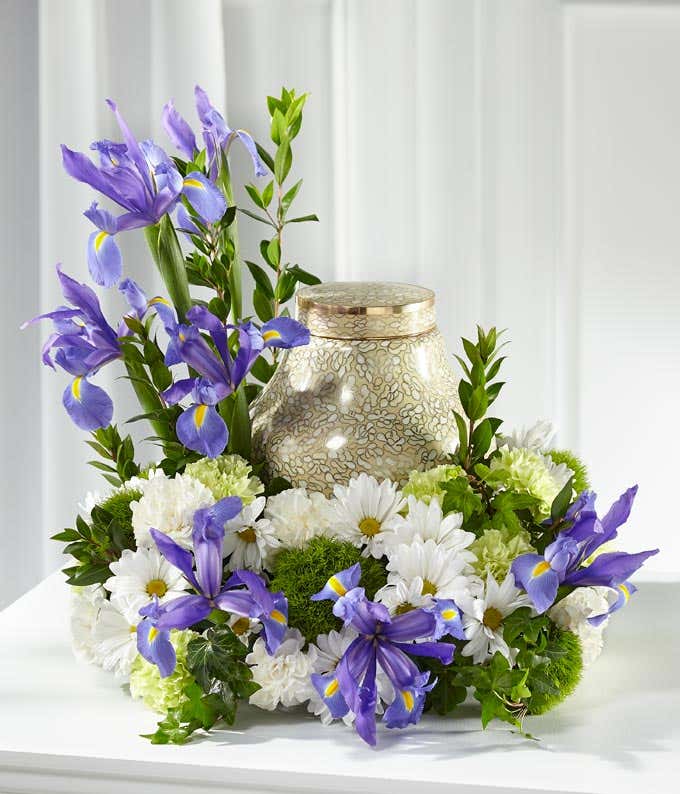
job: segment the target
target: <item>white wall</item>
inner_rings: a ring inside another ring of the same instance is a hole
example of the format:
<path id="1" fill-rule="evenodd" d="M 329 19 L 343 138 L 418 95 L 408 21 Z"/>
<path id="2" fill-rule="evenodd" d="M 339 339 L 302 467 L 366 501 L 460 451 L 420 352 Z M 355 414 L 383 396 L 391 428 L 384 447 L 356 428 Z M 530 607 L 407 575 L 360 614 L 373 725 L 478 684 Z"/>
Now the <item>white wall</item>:
<path id="1" fill-rule="evenodd" d="M 90 140 L 115 131 L 101 99 L 114 95 L 138 133 L 160 135 L 159 109 L 170 95 L 189 117 L 193 82 L 205 84 L 233 123 L 266 135 L 263 98 L 285 84 L 312 91 L 295 165 L 305 179 L 304 210 L 317 211 L 323 223 L 292 230 L 289 241 L 296 260 L 327 278 L 385 278 L 420 282 L 437 290 L 440 324 L 452 344 L 478 322 L 508 327 L 513 346 L 502 409 L 510 425 L 550 416 L 560 427 L 560 442 L 585 455 L 604 502 L 636 480 L 641 486 L 638 506 L 623 540 L 631 548 L 661 545 L 663 553 L 649 562 L 649 570 L 679 570 L 680 547 L 671 499 L 676 479 L 673 460 L 674 416 L 680 385 L 678 240 L 680 96 L 675 85 L 680 68 L 680 6 L 665 2 L 509 0 L 208 0 L 191 4 L 177 0 L 0 0 L 1 97 L 0 146 L 12 192 L 2 194 L 5 345 L 2 349 L 2 422 L 7 451 L 1 455 L 3 526 L 0 532 L 0 602 L 9 600 L 58 563 L 58 554 L 42 539 L 71 519 L 74 503 L 95 478 L 84 466 L 85 450 L 58 405 L 63 380 L 36 365 L 37 334 L 17 336 L 19 320 L 59 300 L 49 267 L 60 258 L 71 272 L 84 275 L 87 223 L 79 216 L 91 198 L 88 190 L 63 176 L 57 157 L 58 142 L 85 149 Z M 126 241 L 127 267 L 148 286 L 153 272 L 139 239 Z M 253 228 L 242 233 L 253 252 L 259 236 Z"/>

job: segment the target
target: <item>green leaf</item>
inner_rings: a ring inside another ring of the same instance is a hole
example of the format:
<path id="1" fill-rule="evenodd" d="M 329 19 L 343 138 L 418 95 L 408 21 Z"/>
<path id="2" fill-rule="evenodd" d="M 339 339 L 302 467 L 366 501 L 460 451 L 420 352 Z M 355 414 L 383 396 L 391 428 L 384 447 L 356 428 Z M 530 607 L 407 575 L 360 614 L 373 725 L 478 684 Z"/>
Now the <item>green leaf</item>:
<path id="1" fill-rule="evenodd" d="M 272 157 L 266 149 L 260 144 L 256 142 L 256 147 L 258 154 L 260 158 L 267 167 L 273 174 L 274 171 L 274 161 Z"/>
<path id="2" fill-rule="evenodd" d="M 166 287 L 177 312 L 180 322 L 184 321 L 187 312 L 191 306 L 191 301 L 184 259 L 170 215 L 165 214 L 158 225 L 157 264 Z M 147 239 L 155 233 L 150 232 Z M 148 227 L 152 230 L 157 227 Z M 152 241 L 152 254 L 154 249 Z"/>
<path id="3" fill-rule="evenodd" d="M 304 270 L 297 265 L 292 266 L 287 268 L 287 272 L 293 275 L 297 281 L 307 285 L 313 285 L 321 283 L 321 279 L 314 275 Z"/>
<path id="4" fill-rule="evenodd" d="M 244 214 L 251 218 L 274 228 L 276 228 L 275 224 L 271 222 L 268 218 L 256 214 L 244 208 L 239 207 L 239 211 Z"/>
<path id="5" fill-rule="evenodd" d="M 482 418 L 485 414 L 488 406 L 488 399 L 486 390 L 483 386 L 479 386 L 472 390 L 472 391 L 467 412 L 468 417 L 475 421 Z"/>
<path id="6" fill-rule="evenodd" d="M 286 137 L 281 140 L 277 150 L 274 162 L 274 173 L 277 184 L 282 185 L 288 174 L 292 165 L 292 152 L 289 141 Z"/>
<path id="7" fill-rule="evenodd" d="M 462 338 L 462 341 L 465 352 L 469 360 L 474 364 L 478 362 L 481 363 L 481 356 L 479 351 L 477 347 L 470 341 L 465 338 Z"/>
<path id="8" fill-rule="evenodd" d="M 267 247 L 267 259 L 273 266 L 278 267 L 280 263 L 280 258 L 281 254 L 279 241 L 278 237 L 274 236 L 270 241 Z"/>
<path id="9" fill-rule="evenodd" d="M 261 195 L 258 189 L 254 185 L 250 184 L 245 184 L 245 188 L 252 201 L 260 208 L 263 209 L 265 208 L 265 204 Z"/>
<path id="10" fill-rule="evenodd" d="M 466 451 L 468 443 L 468 435 L 467 424 L 464 418 L 457 412 L 453 411 L 458 430 L 459 438 L 459 448 Z"/>
<path id="11" fill-rule="evenodd" d="M 320 220 L 316 214 L 310 214 L 304 216 L 293 218 L 286 221 L 287 224 L 292 223 L 310 222 L 311 221 L 317 222 Z"/>
<path id="12" fill-rule="evenodd" d="M 290 188 L 284 195 L 281 200 L 281 204 L 284 215 L 288 210 L 292 202 L 297 195 L 303 183 L 303 179 L 301 179 Z"/>
<path id="13" fill-rule="evenodd" d="M 270 180 L 264 189 L 262 193 L 262 197 L 263 203 L 265 208 L 269 207 L 273 198 L 273 190 L 274 184 L 273 180 Z"/>
<path id="14" fill-rule="evenodd" d="M 552 502 L 551 509 L 551 518 L 553 522 L 555 522 L 564 517 L 565 514 L 572 500 L 573 492 L 573 477 L 571 477 Z"/>
<path id="15" fill-rule="evenodd" d="M 230 434 L 229 443 L 229 452 L 241 455 L 244 459 L 250 459 L 251 449 L 251 424 L 246 395 L 244 388 L 240 386 L 235 393 L 235 402 L 231 425 L 229 427 Z"/>
<path id="16" fill-rule="evenodd" d="M 274 290 L 270 280 L 266 273 L 260 266 L 255 263 L 247 260 L 245 263 L 258 287 L 265 296 L 270 299 L 273 299 L 274 295 Z"/>
<path id="17" fill-rule="evenodd" d="M 467 416 L 470 417 L 469 407 L 472 394 L 472 387 L 468 382 L 461 380 L 458 387 L 458 391 L 461 404 Z"/>
<path id="18" fill-rule="evenodd" d="M 266 322 L 270 320 L 274 317 L 274 309 L 272 301 L 268 298 L 259 290 L 255 290 L 253 293 L 253 306 L 258 317 L 262 322 Z"/>

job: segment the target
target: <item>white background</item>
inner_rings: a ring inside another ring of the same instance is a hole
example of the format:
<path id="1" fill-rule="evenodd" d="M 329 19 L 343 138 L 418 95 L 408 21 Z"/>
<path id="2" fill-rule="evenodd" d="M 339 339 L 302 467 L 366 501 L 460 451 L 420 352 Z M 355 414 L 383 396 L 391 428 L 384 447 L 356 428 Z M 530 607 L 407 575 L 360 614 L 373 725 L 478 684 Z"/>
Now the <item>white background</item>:
<path id="1" fill-rule="evenodd" d="M 454 349 L 461 334 L 473 334 L 476 321 L 508 328 L 512 346 L 501 410 L 510 426 L 552 417 L 560 429 L 559 442 L 585 457 L 603 504 L 636 481 L 641 494 L 621 543 L 631 550 L 661 546 L 648 570 L 680 571 L 677 494 L 676 411 L 680 389 L 680 222 L 680 5 L 673 2 L 561 2 L 553 0 L 175 0 L 0 0 L 0 152 L 4 190 L 0 190 L 2 344 L 0 348 L 0 605 L 7 603 L 60 563 L 58 549 L 46 537 L 71 522 L 75 504 L 97 481 L 79 432 L 71 426 L 59 402 L 66 378 L 40 366 L 38 353 L 47 328 L 18 333 L 19 322 L 60 302 L 52 265 L 61 260 L 69 273 L 85 278 L 88 223 L 81 215 L 92 199 L 91 191 L 67 178 L 60 167 L 59 142 L 84 151 L 93 139 L 118 135 L 103 98 L 114 97 L 136 133 L 169 146 L 160 128 L 160 107 L 173 95 L 181 112 L 193 119 L 192 85 L 203 84 L 231 123 L 266 137 L 265 96 L 285 85 L 312 92 L 293 165 L 305 182 L 298 208 L 319 213 L 321 224 L 299 226 L 288 237 L 288 257 L 326 278 L 376 278 L 417 282 L 437 290 L 440 326 Z M 152 292 L 159 288 L 139 232 L 125 238 L 126 270 Z M 127 389 L 110 368 L 99 380 L 122 396 Z M 259 230 L 241 228 L 246 247 L 254 258 Z M 123 306 L 112 292 L 103 303 L 115 315 Z M 116 397 L 121 418 L 134 403 Z M 237 174 L 246 177 L 248 162 L 238 155 Z"/>

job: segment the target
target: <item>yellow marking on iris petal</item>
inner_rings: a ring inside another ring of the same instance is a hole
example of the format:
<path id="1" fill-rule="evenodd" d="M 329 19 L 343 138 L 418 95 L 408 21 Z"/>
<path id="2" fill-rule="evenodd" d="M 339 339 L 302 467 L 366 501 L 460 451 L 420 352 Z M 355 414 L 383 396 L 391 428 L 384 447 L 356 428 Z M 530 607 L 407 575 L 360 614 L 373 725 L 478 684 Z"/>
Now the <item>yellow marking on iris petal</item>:
<path id="1" fill-rule="evenodd" d="M 333 679 L 326 687 L 324 691 L 324 697 L 329 698 L 333 696 L 337 692 L 339 688 L 339 684 L 337 679 Z"/>
<path id="2" fill-rule="evenodd" d="M 148 642 L 151 643 L 154 641 L 159 633 L 158 629 L 155 627 L 151 627 L 148 637 Z"/>
<path id="3" fill-rule="evenodd" d="M 534 568 L 532 572 L 532 579 L 540 576 L 547 572 L 550 568 L 550 564 L 546 561 L 540 561 Z"/>
<path id="4" fill-rule="evenodd" d="M 203 404 L 198 405 L 194 414 L 194 423 L 197 429 L 200 429 L 204 423 L 208 406 Z"/>
<path id="5" fill-rule="evenodd" d="M 336 576 L 332 576 L 328 581 L 328 586 L 339 596 L 344 596 L 347 592 L 347 590 L 342 583 Z"/>
<path id="6" fill-rule="evenodd" d="M 167 592 L 167 585 L 164 580 L 160 579 L 153 579 L 148 581 L 145 589 L 148 595 L 153 596 L 163 597 Z"/>
<path id="7" fill-rule="evenodd" d="M 452 609 L 448 609 L 446 610 L 442 610 L 441 615 L 443 619 L 447 621 L 455 619 L 457 616 L 457 611 Z"/>
<path id="8" fill-rule="evenodd" d="M 81 388 L 82 376 L 77 376 L 73 381 L 71 385 L 72 394 L 75 399 L 80 402 L 81 400 Z"/>
<path id="9" fill-rule="evenodd" d="M 196 179 L 190 178 L 186 178 L 183 182 L 185 187 L 192 187 L 201 189 L 205 189 L 205 186 L 201 182 Z"/>
<path id="10" fill-rule="evenodd" d="M 270 618 L 280 623 L 286 623 L 286 617 L 278 610 L 274 609 L 270 614 Z"/>
<path id="11" fill-rule="evenodd" d="M 405 707 L 409 712 L 413 710 L 415 703 L 413 695 L 409 690 L 405 690 L 401 692 Z"/>
<path id="12" fill-rule="evenodd" d="M 277 330 L 271 329 L 263 333 L 263 338 L 266 343 L 272 339 L 277 339 L 281 338 L 281 334 Z"/>
<path id="13" fill-rule="evenodd" d="M 622 593 L 623 593 L 625 601 L 627 602 L 629 600 L 630 596 L 630 592 L 626 585 L 625 584 L 621 584 L 618 586 Z"/>
<path id="14" fill-rule="evenodd" d="M 178 335 L 179 340 L 182 342 L 186 341 L 186 335 L 182 332 L 181 331 Z"/>
<path id="15" fill-rule="evenodd" d="M 168 300 L 160 296 L 156 296 L 149 301 L 149 305 L 154 305 L 160 303 L 170 306 L 170 304 Z"/>
<path id="16" fill-rule="evenodd" d="M 101 231 L 95 236 L 94 247 L 96 252 L 98 252 L 100 248 L 104 241 L 109 235 L 106 231 Z"/>

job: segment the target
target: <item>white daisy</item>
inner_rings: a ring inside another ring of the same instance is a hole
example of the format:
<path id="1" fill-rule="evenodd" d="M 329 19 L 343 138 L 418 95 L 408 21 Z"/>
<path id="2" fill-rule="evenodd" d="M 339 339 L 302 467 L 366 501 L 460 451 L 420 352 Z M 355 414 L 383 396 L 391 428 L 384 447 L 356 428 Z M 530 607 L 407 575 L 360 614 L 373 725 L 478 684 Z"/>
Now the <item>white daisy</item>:
<path id="1" fill-rule="evenodd" d="M 391 615 L 399 615 L 416 608 L 432 605 L 433 600 L 432 596 L 423 593 L 423 580 L 418 575 L 409 581 L 401 579 L 391 584 L 387 584 L 376 592 L 374 600 L 382 603 L 387 607 Z"/>
<path id="2" fill-rule="evenodd" d="M 388 572 L 388 584 L 392 585 L 402 581 L 410 588 L 420 589 L 422 595 L 440 598 L 450 598 L 457 599 L 461 594 L 469 593 L 474 586 L 476 580 L 469 565 L 467 553 L 462 555 L 455 551 L 448 551 L 431 539 L 424 541 L 416 539 L 410 545 L 401 544 L 389 550 L 387 568 Z"/>
<path id="3" fill-rule="evenodd" d="M 289 629 L 285 638 L 273 656 L 268 655 L 263 638 L 257 639 L 250 654 L 246 657 L 246 661 L 251 667 L 253 681 L 260 685 L 260 689 L 250 696 L 249 703 L 260 708 L 272 711 L 280 704 L 286 708 L 303 703 L 309 699 L 312 687 L 310 677 L 314 669 L 316 650 L 312 647 L 308 653 L 304 653 L 302 649 L 306 641 L 298 629 Z"/>
<path id="4" fill-rule="evenodd" d="M 106 599 L 105 591 L 101 585 L 93 585 L 85 587 L 72 587 L 70 601 L 70 625 L 73 651 L 76 657 L 88 663 L 94 663 L 95 659 L 93 633 L 102 604 Z"/>
<path id="5" fill-rule="evenodd" d="M 411 545 L 416 539 L 424 541 L 431 539 L 447 551 L 453 551 L 470 563 L 476 561 L 475 555 L 466 549 L 475 541 L 475 534 L 462 530 L 463 515 L 459 513 L 452 513 L 444 517 L 439 501 L 435 499 L 428 504 L 409 495 L 408 500 L 408 512 L 406 516 L 396 515 L 390 522 L 389 531 L 384 532 L 384 545 L 387 553 L 391 547 L 403 544 Z"/>
<path id="6" fill-rule="evenodd" d="M 303 548 L 314 537 L 327 534 L 329 526 L 329 502 L 321 493 L 308 494 L 305 488 L 296 488 L 284 491 L 268 498 L 264 515 L 274 526 L 276 537 L 280 542 L 282 548 Z"/>
<path id="7" fill-rule="evenodd" d="M 391 523 L 406 503 L 396 484 L 388 480 L 380 482 L 373 477 L 363 473 L 351 479 L 348 486 L 336 485 L 334 489 L 335 498 L 332 503 L 334 512 L 333 533 L 339 538 L 350 542 L 359 547 L 364 547 L 362 554 L 379 558 L 384 555 L 383 542 Z"/>
<path id="8" fill-rule="evenodd" d="M 606 613 L 610 606 L 610 599 L 614 591 L 609 588 L 599 587 L 579 587 L 557 603 L 549 610 L 548 615 L 555 624 L 576 634 L 581 641 L 583 662 L 584 668 L 591 666 L 599 656 L 602 650 L 604 642 L 604 632 L 608 619 L 598 626 L 592 626 L 588 621 L 589 617 Z"/>
<path id="9" fill-rule="evenodd" d="M 258 518 L 265 507 L 266 497 L 258 497 L 251 504 L 244 506 L 240 514 L 225 524 L 224 555 L 229 557 L 227 565 L 230 571 L 243 568 L 257 572 L 268 566 L 275 549 L 279 548 L 281 544 L 277 538 L 274 526 L 268 518 Z"/>
<path id="10" fill-rule="evenodd" d="M 260 633 L 262 626 L 261 622 L 255 619 L 245 616 L 241 616 L 234 614 L 230 614 L 227 623 L 233 632 L 244 645 L 249 646 L 249 639 L 251 635 Z"/>
<path id="11" fill-rule="evenodd" d="M 529 597 L 516 587 L 513 575 L 510 571 L 500 586 L 490 573 L 487 577 L 484 592 L 478 596 L 463 595 L 456 602 L 463 613 L 463 625 L 467 642 L 462 651 L 462 655 L 471 656 L 475 664 L 480 664 L 498 651 L 513 665 L 517 650 L 509 648 L 503 637 L 503 620 L 518 608 L 531 605 Z"/>
<path id="12" fill-rule="evenodd" d="M 357 635 L 353 630 L 349 628 L 317 636 L 316 644 L 310 644 L 310 650 L 314 648 L 315 658 L 312 671 L 323 675 L 333 672 L 344 654 Z M 309 712 L 320 718 L 322 724 L 327 725 L 333 721 L 330 710 L 313 685 L 310 688 L 309 702 L 307 707 Z M 394 698 L 394 690 L 386 674 L 379 668 L 376 674 L 376 678 L 378 693 L 377 714 L 383 714 L 383 703 L 391 703 Z M 343 722 L 349 726 L 354 722 L 355 716 L 350 710 L 343 718 Z"/>
<path id="13" fill-rule="evenodd" d="M 148 600 L 139 596 L 121 597 L 114 596 L 109 600 L 102 603 L 93 632 L 95 662 L 110 672 L 114 672 L 116 676 L 125 678 L 129 676 L 131 666 L 137 654 L 136 629 L 140 619 L 139 610 Z"/>
<path id="14" fill-rule="evenodd" d="M 181 572 L 167 561 L 155 547 L 151 548 L 140 547 L 136 552 L 129 549 L 124 550 L 119 560 L 109 566 L 113 574 L 104 584 L 107 590 L 119 597 L 139 597 L 149 604 L 156 595 L 162 603 L 184 595 L 189 586 Z"/>
<path id="15" fill-rule="evenodd" d="M 153 545 L 149 529 L 154 528 L 165 533 L 178 543 L 186 548 L 190 548 L 193 525 L 193 516 L 196 510 L 214 504 L 215 500 L 210 490 L 200 482 L 186 475 L 177 474 L 173 479 L 161 474 L 149 481 L 145 487 L 143 495 L 139 500 L 131 502 L 132 520 L 137 545 L 149 547 Z"/>

